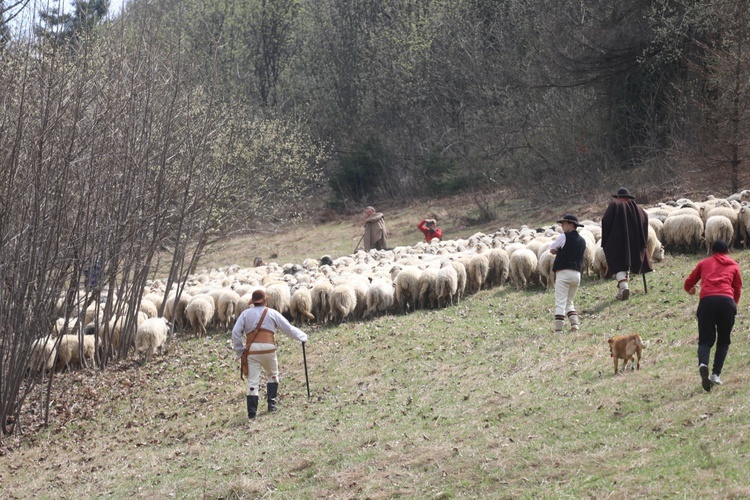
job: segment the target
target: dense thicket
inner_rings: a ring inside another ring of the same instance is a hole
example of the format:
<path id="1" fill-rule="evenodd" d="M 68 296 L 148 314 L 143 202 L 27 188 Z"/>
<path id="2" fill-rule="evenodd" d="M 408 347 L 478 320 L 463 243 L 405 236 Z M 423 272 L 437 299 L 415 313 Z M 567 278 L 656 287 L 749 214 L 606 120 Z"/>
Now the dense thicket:
<path id="1" fill-rule="evenodd" d="M 160 2 L 165 14 L 186 26 L 186 40 L 211 62 L 204 74 L 213 81 L 220 80 L 223 94 L 258 106 L 274 116 L 294 117 L 306 123 L 318 138 L 333 145 L 334 157 L 328 168 L 334 193 L 360 201 L 502 187 L 519 188 L 539 194 L 573 194 L 625 176 L 634 169 L 648 164 L 656 182 L 678 179 L 683 171 L 711 173 L 724 191 L 737 191 L 744 180 L 739 166 L 744 159 L 747 50 L 742 51 L 748 33 L 747 2 L 692 0 L 557 1 L 475 0 L 403 0 L 399 1 L 339 0 L 300 1 L 288 0 L 223 0 L 216 2 Z M 145 3 L 133 0 L 126 16 L 136 16 L 145 11 Z"/>
<path id="2" fill-rule="evenodd" d="M 153 12 L 130 20 L 76 33 L 69 43 L 56 36 L 18 37 L 5 46 L 0 62 L 0 256 L 0 427 L 3 433 L 14 431 L 24 400 L 36 393 L 44 402 L 53 379 L 27 369 L 33 340 L 51 336 L 57 317 L 67 318 L 62 332 L 84 335 L 84 316 L 89 305 L 96 305 L 103 313 L 97 325 L 97 365 L 104 370 L 110 361 L 126 356 L 132 342 L 137 306 L 160 256 L 167 255 L 160 272 L 168 275 L 167 289 L 179 293 L 203 248 L 214 238 L 240 227 L 250 227 L 258 221 L 288 216 L 319 176 L 319 165 L 325 158 L 324 149 L 306 133 L 299 121 L 278 119 L 257 111 L 250 103 L 232 102 L 203 74 L 205 63 L 187 47 L 179 30 L 168 30 L 162 13 Z M 113 328 L 117 321 L 124 323 L 122 342 L 114 342 Z"/>

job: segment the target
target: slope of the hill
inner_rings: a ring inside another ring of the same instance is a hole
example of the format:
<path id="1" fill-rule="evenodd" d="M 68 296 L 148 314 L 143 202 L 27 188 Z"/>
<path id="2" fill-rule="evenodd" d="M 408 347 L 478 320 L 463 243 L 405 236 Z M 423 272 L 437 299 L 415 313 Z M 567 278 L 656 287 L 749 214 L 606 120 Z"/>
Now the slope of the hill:
<path id="1" fill-rule="evenodd" d="M 635 277 L 629 302 L 614 300 L 614 283 L 585 276 L 576 300 L 583 322 L 580 333 L 552 334 L 553 296 L 539 287 L 517 292 L 510 286 L 483 291 L 452 307 L 313 330 L 306 350 L 311 398 L 307 396 L 301 345 L 280 337 L 281 388 L 279 413 L 247 421 L 237 359 L 226 348 L 227 332 L 214 331 L 204 338 L 180 335 L 170 353 L 142 366 L 126 361 L 103 372 L 85 371 L 57 375 L 49 428 L 27 428 L 25 436 L 5 438 L 6 450 L 0 461 L 0 489 L 4 498 L 46 497 L 317 498 L 605 497 L 645 496 L 654 497 L 749 497 L 750 412 L 750 363 L 747 298 L 743 299 L 723 377 L 724 384 L 707 394 L 701 389 L 696 360 L 697 335 L 694 314 L 698 299 L 682 292 L 682 280 L 703 255 L 669 255 L 647 278 L 648 294 L 640 277 Z M 651 342 L 637 371 L 614 376 L 606 338 L 635 331 Z M 315 239 L 302 227 L 290 241 L 315 240 L 323 247 L 337 228 L 317 223 Z M 548 222 L 565 210 L 584 214 L 581 207 L 567 207 L 534 220 L 535 211 L 525 206 L 530 225 Z M 740 262 L 747 283 L 749 251 L 737 251 L 731 255 Z M 408 224 L 429 208 L 417 207 L 402 219 L 404 235 Z M 29 411 L 36 411 L 40 394 L 29 395 Z M 394 209 L 391 219 L 398 228 L 399 216 Z"/>

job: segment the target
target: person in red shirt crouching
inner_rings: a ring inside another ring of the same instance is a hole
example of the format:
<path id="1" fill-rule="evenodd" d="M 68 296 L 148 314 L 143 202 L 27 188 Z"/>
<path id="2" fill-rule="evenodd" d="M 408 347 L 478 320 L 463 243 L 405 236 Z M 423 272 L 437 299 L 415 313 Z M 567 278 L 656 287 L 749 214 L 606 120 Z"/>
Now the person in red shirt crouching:
<path id="1" fill-rule="evenodd" d="M 709 392 L 712 386 L 721 384 L 720 375 L 731 341 L 730 337 L 737 311 L 737 305 L 741 297 L 742 280 L 738 263 L 728 257 L 728 244 L 721 240 L 716 240 L 712 246 L 712 256 L 699 262 L 684 282 L 684 290 L 691 295 L 695 295 L 697 282 L 701 281 L 699 302 L 696 314 L 699 332 L 698 358 L 703 390 Z M 716 342 L 716 348 L 711 376 L 709 377 L 708 367 L 711 349 Z"/>
<path id="2" fill-rule="evenodd" d="M 417 225 L 418 229 L 424 233 L 425 237 L 425 242 L 429 243 L 433 239 L 437 238 L 438 240 L 442 240 L 442 230 L 436 226 L 436 219 L 424 219 Z"/>

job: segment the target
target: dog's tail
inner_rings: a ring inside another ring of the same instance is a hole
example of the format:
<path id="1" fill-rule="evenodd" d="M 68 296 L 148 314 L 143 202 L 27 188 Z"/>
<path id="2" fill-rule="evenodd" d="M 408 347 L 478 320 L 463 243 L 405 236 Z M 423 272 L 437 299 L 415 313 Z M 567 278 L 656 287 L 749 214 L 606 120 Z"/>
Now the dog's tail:
<path id="1" fill-rule="evenodd" d="M 640 348 L 641 347 L 643 349 L 647 349 L 650 345 L 650 340 L 642 341 L 643 340 L 639 337 L 637 337 L 637 342 Z"/>

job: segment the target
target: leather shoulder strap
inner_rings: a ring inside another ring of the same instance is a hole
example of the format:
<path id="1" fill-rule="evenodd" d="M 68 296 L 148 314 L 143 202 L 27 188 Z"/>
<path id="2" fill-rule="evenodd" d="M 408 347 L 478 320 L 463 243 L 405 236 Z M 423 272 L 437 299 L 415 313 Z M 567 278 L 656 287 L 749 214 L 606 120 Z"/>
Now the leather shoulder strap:
<path id="1" fill-rule="evenodd" d="M 255 329 L 249 332 L 248 331 L 246 342 L 246 349 L 248 349 L 258 334 L 260 330 L 268 309 L 269 308 L 265 307 L 259 321 Z M 250 336 L 252 333 L 252 339 Z"/>

